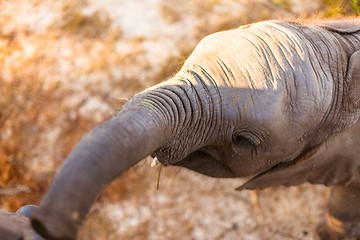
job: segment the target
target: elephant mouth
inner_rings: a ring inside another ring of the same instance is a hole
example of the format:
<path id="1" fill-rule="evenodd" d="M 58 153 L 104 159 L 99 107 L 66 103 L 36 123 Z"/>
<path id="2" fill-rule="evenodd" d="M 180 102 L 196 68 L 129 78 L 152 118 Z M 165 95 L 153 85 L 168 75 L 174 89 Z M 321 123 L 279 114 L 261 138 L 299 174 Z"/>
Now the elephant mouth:
<path id="1" fill-rule="evenodd" d="M 298 175 L 305 169 L 309 168 L 308 163 L 317 152 L 320 148 L 320 145 L 311 148 L 303 151 L 296 157 L 290 161 L 282 162 L 256 175 L 235 190 L 252 189 L 260 189 L 269 187 L 277 185 L 291 185 L 300 183 L 306 181 L 306 175 L 300 176 Z M 300 168 L 299 165 L 303 165 Z"/>
<path id="2" fill-rule="evenodd" d="M 208 176 L 218 178 L 235 178 L 239 176 L 234 172 L 227 166 L 219 160 L 219 153 L 215 152 L 210 148 L 204 148 L 193 152 L 183 159 L 173 164 L 174 165 L 183 167 Z"/>

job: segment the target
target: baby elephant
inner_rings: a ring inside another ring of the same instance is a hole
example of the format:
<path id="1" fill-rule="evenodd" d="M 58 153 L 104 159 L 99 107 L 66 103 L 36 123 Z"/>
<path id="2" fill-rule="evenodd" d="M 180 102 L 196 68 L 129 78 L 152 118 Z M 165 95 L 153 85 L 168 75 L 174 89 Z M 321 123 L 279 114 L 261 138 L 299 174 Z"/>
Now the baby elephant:
<path id="1" fill-rule="evenodd" d="M 321 239 L 355 239 L 358 223 L 360 219 L 360 55 L 360 17 L 333 21 L 265 21 L 210 35 L 202 40 L 177 74 L 167 81 L 150 88 L 136 95 L 111 119 L 91 130 L 77 145 L 69 156 L 42 201 L 40 206 L 31 216 L 32 226 L 46 239 L 75 239 L 79 228 L 95 199 L 104 186 L 150 154 L 164 165 L 181 166 L 212 177 L 225 178 L 254 177 L 238 189 L 257 189 L 280 185 L 296 185 L 307 181 L 312 183 L 332 186 L 330 201 L 324 221 L 318 225 L 318 234 Z"/>

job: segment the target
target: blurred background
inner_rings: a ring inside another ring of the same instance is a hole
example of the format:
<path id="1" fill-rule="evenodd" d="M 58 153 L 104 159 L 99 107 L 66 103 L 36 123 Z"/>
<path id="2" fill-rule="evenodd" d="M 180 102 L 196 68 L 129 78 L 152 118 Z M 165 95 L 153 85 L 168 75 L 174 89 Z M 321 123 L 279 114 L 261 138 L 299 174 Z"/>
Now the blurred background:
<path id="1" fill-rule="evenodd" d="M 360 10 L 360 0 L 208 0 L 135 0 L 65 0 L 61 1 L 39 0 L 0 0 L 0 208 L 13 212 L 24 204 L 37 204 L 48 187 L 57 171 L 75 144 L 86 132 L 97 124 L 111 117 L 131 96 L 148 87 L 165 80 L 177 72 L 189 54 L 204 36 L 217 31 L 234 28 L 244 24 L 270 19 L 342 17 L 348 15 L 358 15 Z M 158 168 L 150 168 L 151 159 L 146 159 L 106 188 L 97 200 L 80 234 L 80 239 L 256 239 L 313 239 L 316 224 L 323 214 L 328 190 L 321 186 L 303 185 L 289 188 L 279 187 L 256 192 L 257 202 L 253 191 L 238 192 L 233 190 L 245 180 L 216 180 L 182 169 L 171 167 L 163 169 L 160 184 L 160 190 L 156 190 Z"/>

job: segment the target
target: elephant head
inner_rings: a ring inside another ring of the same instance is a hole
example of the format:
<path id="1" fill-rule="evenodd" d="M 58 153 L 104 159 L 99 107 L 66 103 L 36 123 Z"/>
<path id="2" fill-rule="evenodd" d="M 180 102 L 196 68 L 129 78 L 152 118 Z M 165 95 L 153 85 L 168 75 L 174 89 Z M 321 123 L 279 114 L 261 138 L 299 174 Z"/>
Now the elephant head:
<path id="1" fill-rule="evenodd" d="M 218 33 L 209 36 L 202 40 L 177 74 L 169 80 L 137 94 L 111 119 L 94 128 L 79 142 L 67 159 L 42 201 L 40 206 L 31 217 L 33 227 L 47 239 L 74 239 L 79 228 L 96 197 L 105 185 L 148 155 L 156 156 L 162 164 L 182 166 L 212 177 L 241 177 L 263 174 L 273 168 L 295 164 L 312 153 L 331 135 L 354 124 L 360 115 L 355 103 L 359 98 L 359 92 L 349 90 L 359 75 L 359 54 L 354 54 L 360 46 L 360 39 L 355 37 L 348 39 L 333 31 L 317 25 L 270 21 Z"/>

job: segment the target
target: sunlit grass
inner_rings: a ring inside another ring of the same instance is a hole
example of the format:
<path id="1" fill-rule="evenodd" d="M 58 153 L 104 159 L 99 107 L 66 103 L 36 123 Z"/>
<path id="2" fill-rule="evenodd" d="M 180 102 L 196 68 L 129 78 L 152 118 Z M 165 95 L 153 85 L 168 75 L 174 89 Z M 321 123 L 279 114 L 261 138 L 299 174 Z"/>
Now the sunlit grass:
<path id="1" fill-rule="evenodd" d="M 353 7 L 357 14 L 360 14 L 360 1 L 358 0 L 352 0 L 351 3 L 352 8 Z"/>

